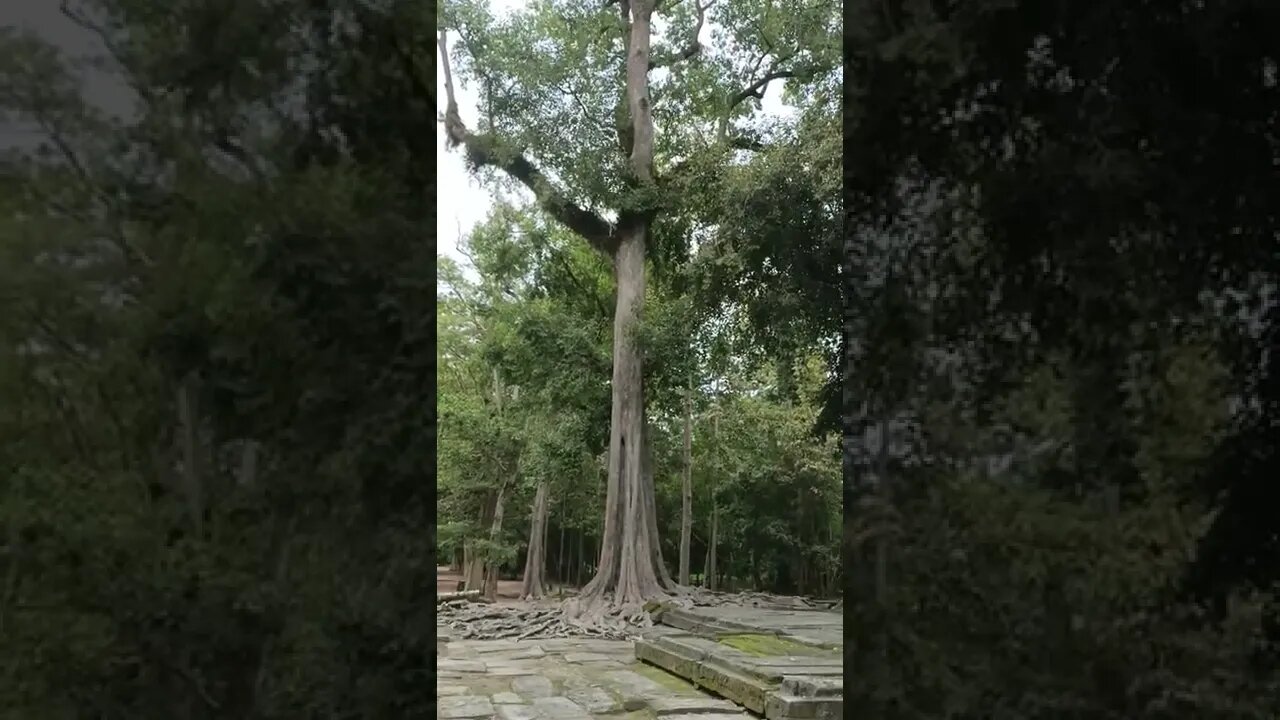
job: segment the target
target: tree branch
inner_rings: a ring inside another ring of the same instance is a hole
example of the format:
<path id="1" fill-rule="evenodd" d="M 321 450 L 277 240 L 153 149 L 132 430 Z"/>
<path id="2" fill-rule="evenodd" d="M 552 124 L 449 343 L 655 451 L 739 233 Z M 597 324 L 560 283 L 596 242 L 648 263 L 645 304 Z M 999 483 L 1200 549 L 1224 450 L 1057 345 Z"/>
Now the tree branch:
<path id="1" fill-rule="evenodd" d="M 669 67 L 683 61 L 688 60 L 699 54 L 702 47 L 698 39 L 705 23 L 706 11 L 714 5 L 715 0 L 708 0 L 705 4 L 698 0 L 694 0 L 697 17 L 696 23 L 688 43 L 678 52 L 664 57 L 651 59 L 649 66 L 650 71 L 661 67 Z"/>
<path id="2" fill-rule="evenodd" d="M 447 140 L 450 147 L 463 146 L 468 162 L 477 167 L 487 166 L 500 170 L 532 191 L 540 207 L 563 225 L 588 241 L 591 246 L 607 255 L 611 255 L 617 243 L 615 227 L 601 216 L 574 203 L 537 167 L 521 153 L 512 149 L 494 134 L 476 134 L 467 129 L 460 116 L 452 76 L 447 47 L 446 34 L 443 30 L 439 32 L 438 41 L 446 93 L 446 108 L 444 120 Z"/>
<path id="3" fill-rule="evenodd" d="M 774 80 L 798 77 L 794 71 L 777 69 L 775 63 L 775 69 L 771 69 L 765 75 L 734 95 L 729 100 L 728 109 L 731 110 L 743 102 L 750 98 L 762 99 L 767 86 Z"/>

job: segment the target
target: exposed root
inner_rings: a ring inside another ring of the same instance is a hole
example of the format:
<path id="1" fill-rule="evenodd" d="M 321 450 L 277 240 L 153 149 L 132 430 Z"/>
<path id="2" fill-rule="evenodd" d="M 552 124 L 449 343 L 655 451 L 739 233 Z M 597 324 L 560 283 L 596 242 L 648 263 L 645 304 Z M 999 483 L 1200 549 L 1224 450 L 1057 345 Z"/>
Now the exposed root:
<path id="1" fill-rule="evenodd" d="M 530 605 L 526 606 L 494 605 L 481 606 L 461 601 L 450 601 L 437 605 L 437 623 L 456 631 L 452 636 L 459 640 L 530 639 L 573 638 L 582 637 L 623 640 L 632 638 L 651 623 L 637 625 L 618 619 L 603 619 L 597 622 L 584 622 L 570 619 L 561 607 L 553 605 Z"/>

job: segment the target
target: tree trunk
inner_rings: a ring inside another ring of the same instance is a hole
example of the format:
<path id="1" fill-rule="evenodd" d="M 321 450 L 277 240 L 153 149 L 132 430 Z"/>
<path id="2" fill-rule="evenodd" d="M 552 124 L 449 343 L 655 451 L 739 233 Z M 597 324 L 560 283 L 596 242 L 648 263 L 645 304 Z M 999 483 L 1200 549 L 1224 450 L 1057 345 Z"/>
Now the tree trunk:
<path id="1" fill-rule="evenodd" d="M 718 533 L 718 510 L 714 504 L 714 494 L 711 518 L 710 538 L 708 550 L 708 558 L 706 572 L 708 580 L 707 588 L 713 591 L 717 589 L 717 555 Z"/>
<path id="2" fill-rule="evenodd" d="M 641 353 L 635 335 L 642 314 L 645 291 L 645 252 L 652 211 L 627 212 L 618 220 L 617 243 L 613 256 L 617 289 L 613 336 L 612 410 L 604 525 L 598 570 L 582 592 L 584 605 L 595 605 L 612 593 L 614 609 L 624 614 L 639 610 L 646 601 L 663 597 L 674 587 L 661 560 L 661 549 L 658 543 L 653 483 L 648 460 Z M 634 135 L 629 157 L 632 180 L 641 189 L 653 185 L 653 129 L 648 82 L 651 39 L 651 21 L 655 0 L 621 0 L 619 7 L 627 27 L 624 42 L 626 53 L 626 98 Z"/>
<path id="3" fill-rule="evenodd" d="M 548 496 L 548 489 L 545 481 L 540 481 L 537 488 L 533 505 L 529 545 L 521 595 L 522 599 L 541 599 L 546 593 L 543 571 L 545 563 L 545 534 L 547 518 Z"/>
<path id="4" fill-rule="evenodd" d="M 683 439 L 683 450 L 684 456 L 682 484 L 682 508 L 679 559 L 679 584 L 688 586 L 689 582 L 690 549 L 692 526 L 692 486 L 691 477 L 692 463 L 691 456 L 692 416 L 692 382 L 690 382 L 685 399 L 685 417 Z"/>
<path id="5" fill-rule="evenodd" d="M 582 573 L 587 555 L 585 553 L 585 531 L 579 530 L 578 537 L 576 561 L 574 565 L 574 588 L 582 588 Z"/>
<path id="6" fill-rule="evenodd" d="M 484 578 L 484 562 L 480 555 L 475 549 L 474 540 L 469 539 L 464 542 L 464 587 L 468 590 L 483 590 Z M 487 497 L 481 511 L 480 526 L 491 522 L 494 515 L 496 495 L 491 499 Z"/>
<path id="7" fill-rule="evenodd" d="M 719 469 L 718 461 L 714 466 L 711 478 L 710 496 L 711 500 L 711 523 L 709 539 L 707 566 L 706 570 L 707 578 L 707 588 L 714 591 L 717 586 L 716 561 L 718 538 L 718 510 L 715 493 L 716 487 L 715 474 Z M 714 448 L 718 453 L 718 428 L 719 418 L 718 409 L 713 418 L 713 438 Z"/>
<path id="8" fill-rule="evenodd" d="M 557 551 L 557 575 L 556 580 L 562 587 L 566 582 L 568 576 L 567 572 L 565 548 L 566 538 L 566 528 L 562 523 L 560 527 L 559 540 Z"/>
<path id="9" fill-rule="evenodd" d="M 499 487 L 495 504 L 493 521 L 490 528 L 489 539 L 491 545 L 496 545 L 500 540 L 503 518 L 506 483 Z M 496 600 L 496 592 L 499 570 L 499 564 L 495 561 L 490 559 L 482 562 L 484 569 L 483 575 L 484 579 L 484 597 L 490 600 Z"/>
<path id="10" fill-rule="evenodd" d="M 604 524 L 597 572 L 582 591 L 583 601 L 589 604 L 602 600 L 606 594 L 612 593 L 614 608 L 624 612 L 640 609 L 646 601 L 665 596 L 669 586 L 658 543 L 653 482 L 648 467 L 644 411 L 641 354 L 634 335 L 642 311 L 645 279 L 644 248 L 646 228 L 642 223 L 623 238 L 615 258 L 617 293 L 613 348 L 614 360 L 610 448 Z"/>

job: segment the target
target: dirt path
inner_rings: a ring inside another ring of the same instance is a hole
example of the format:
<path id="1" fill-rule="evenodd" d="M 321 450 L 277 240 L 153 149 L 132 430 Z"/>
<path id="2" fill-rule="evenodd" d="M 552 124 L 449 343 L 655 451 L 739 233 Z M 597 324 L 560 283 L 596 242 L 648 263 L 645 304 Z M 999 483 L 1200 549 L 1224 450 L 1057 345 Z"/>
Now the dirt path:
<path id="1" fill-rule="evenodd" d="M 448 566 L 437 566 L 437 594 L 444 593 L 456 592 L 459 584 L 463 579 L 461 573 L 455 572 Z M 497 603 L 502 604 L 518 604 L 522 588 L 522 580 L 499 580 L 497 588 Z M 548 588 L 549 593 L 553 595 L 561 589 L 557 586 Z"/>
<path id="2" fill-rule="evenodd" d="M 463 579 L 461 573 L 454 572 L 449 566 L 437 566 L 437 594 L 457 591 L 458 585 Z M 522 580 L 499 580 L 497 587 L 497 597 L 499 601 L 510 600 L 518 600 L 522 587 Z"/>

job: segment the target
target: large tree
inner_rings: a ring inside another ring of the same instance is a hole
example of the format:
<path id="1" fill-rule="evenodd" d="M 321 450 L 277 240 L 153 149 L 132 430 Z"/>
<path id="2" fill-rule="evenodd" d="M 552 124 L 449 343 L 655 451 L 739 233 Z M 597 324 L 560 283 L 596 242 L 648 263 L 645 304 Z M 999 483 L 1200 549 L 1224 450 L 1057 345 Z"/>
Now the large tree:
<path id="1" fill-rule="evenodd" d="M 684 183 L 700 169 L 732 162 L 734 150 L 760 149 L 770 134 L 751 122 L 768 87 L 776 81 L 807 82 L 832 69 L 839 17 L 837 4 L 684 2 L 660 5 L 654 0 L 620 0 L 612 4 L 579 0 L 543 0 L 500 20 L 481 2 L 448 4 L 438 42 L 446 92 L 445 129 L 450 144 L 463 150 L 469 165 L 493 171 L 530 191 L 539 207 L 611 260 L 615 278 L 612 396 L 604 529 L 598 570 L 581 595 L 589 608 L 610 599 L 613 608 L 625 613 L 677 589 L 662 561 L 647 436 L 642 347 L 637 340 L 646 296 L 646 266 L 656 258 L 676 256 L 689 240 L 680 232 L 664 232 L 664 219 L 680 203 Z M 456 94 L 455 72 L 476 82 L 480 119 L 475 129 L 463 122 Z M 461 53 L 449 54 L 449 36 L 458 36 Z M 716 38 L 710 47 L 702 45 L 704 33 Z M 661 18 L 666 30 L 654 30 Z"/>

